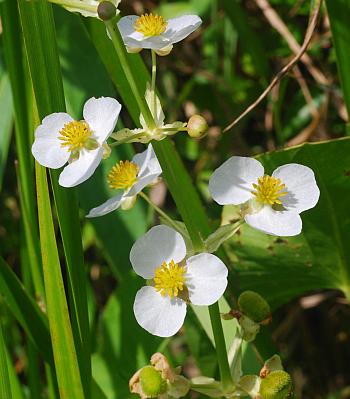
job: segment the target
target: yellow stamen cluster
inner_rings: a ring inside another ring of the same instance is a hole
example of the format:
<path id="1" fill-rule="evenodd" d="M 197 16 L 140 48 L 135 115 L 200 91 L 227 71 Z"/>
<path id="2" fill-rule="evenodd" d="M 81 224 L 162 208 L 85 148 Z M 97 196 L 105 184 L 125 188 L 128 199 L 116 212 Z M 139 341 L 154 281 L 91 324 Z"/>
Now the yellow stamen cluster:
<path id="1" fill-rule="evenodd" d="M 154 283 L 155 283 L 154 287 L 162 296 L 169 295 L 170 298 L 178 296 L 178 293 L 184 289 L 185 279 L 184 275 L 186 271 L 186 268 L 177 264 L 172 260 L 171 260 L 168 265 L 165 261 L 160 268 L 159 266 L 155 271 Z"/>
<path id="2" fill-rule="evenodd" d="M 63 128 L 59 131 L 59 135 L 58 139 L 62 141 L 61 147 L 67 147 L 70 152 L 78 151 L 85 147 L 92 134 L 89 125 L 84 121 L 72 121 L 66 124 L 65 124 Z"/>
<path id="3" fill-rule="evenodd" d="M 110 188 L 115 189 L 126 189 L 130 187 L 137 182 L 137 175 L 139 171 L 139 166 L 136 164 L 127 160 L 128 161 L 121 161 L 114 166 L 110 171 L 107 178 L 108 183 Z"/>
<path id="4" fill-rule="evenodd" d="M 134 28 L 137 31 L 141 33 L 145 36 L 151 37 L 152 36 L 158 36 L 166 30 L 167 23 L 162 16 L 151 14 L 144 14 L 135 21 Z"/>
<path id="5" fill-rule="evenodd" d="M 263 204 L 273 205 L 276 204 L 282 204 L 279 198 L 287 194 L 287 192 L 282 190 L 286 189 L 285 188 L 285 184 L 282 183 L 280 179 L 268 175 L 264 175 L 258 179 L 258 184 L 253 183 L 253 186 L 256 191 L 251 191 L 254 196 L 255 196 L 257 201 Z"/>

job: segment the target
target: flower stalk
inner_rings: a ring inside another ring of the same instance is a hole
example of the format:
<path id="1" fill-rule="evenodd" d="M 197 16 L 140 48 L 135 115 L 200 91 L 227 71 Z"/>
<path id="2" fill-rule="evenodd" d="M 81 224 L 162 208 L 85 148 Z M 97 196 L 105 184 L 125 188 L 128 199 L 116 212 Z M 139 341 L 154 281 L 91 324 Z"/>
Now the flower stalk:
<path id="1" fill-rule="evenodd" d="M 151 112 L 145 100 L 141 95 L 132 73 L 128 62 L 125 48 L 120 34 L 116 26 L 116 18 L 105 22 L 105 24 L 119 58 L 120 63 L 124 71 L 125 75 L 139 107 L 140 111 L 149 127 L 154 128 L 155 122 Z M 233 384 L 228 361 L 225 340 L 220 315 L 218 303 L 209 306 L 210 317 L 213 331 L 219 366 L 222 383 L 225 390 L 229 391 Z M 202 218 L 198 216 L 201 226 L 187 226 L 190 236 L 194 246 L 195 250 L 200 251 L 205 248 L 201 235 L 200 230 L 210 230 L 204 214 Z M 162 159 L 166 152 L 170 151 L 169 147 L 170 143 L 166 143 L 166 148 L 160 148 L 159 143 L 154 143 L 156 152 L 162 166 Z M 186 221 L 191 219 L 191 225 L 193 217 L 191 211 L 191 217 L 179 203 L 179 209 L 184 211 L 183 219 L 186 225 Z M 180 193 L 176 193 L 175 186 L 171 187 L 168 180 L 169 188 L 172 193 L 176 194 L 174 198 L 176 203 Z M 175 161 L 178 157 L 175 157 L 175 160 L 167 159 L 167 162 Z M 196 192 L 193 197 L 198 198 Z"/>
<path id="2" fill-rule="evenodd" d="M 155 122 L 151 112 L 147 104 L 136 83 L 127 59 L 126 51 L 120 34 L 116 23 L 117 17 L 112 19 L 104 22 L 118 56 L 119 60 L 124 72 L 133 94 L 139 107 L 140 111 L 144 118 L 147 124 L 151 128 L 155 128 Z"/>

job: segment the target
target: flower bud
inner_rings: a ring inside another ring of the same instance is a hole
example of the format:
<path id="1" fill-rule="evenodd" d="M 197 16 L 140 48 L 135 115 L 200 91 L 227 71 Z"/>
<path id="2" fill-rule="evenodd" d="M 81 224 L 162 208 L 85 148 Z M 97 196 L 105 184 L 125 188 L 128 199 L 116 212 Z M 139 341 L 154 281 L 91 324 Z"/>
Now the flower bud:
<path id="1" fill-rule="evenodd" d="M 239 296 L 238 301 L 238 306 L 240 311 L 247 316 L 252 320 L 257 323 L 262 322 L 267 319 L 270 318 L 271 314 L 270 307 L 263 297 L 256 293 L 252 291 L 245 291 Z"/>
<path id="2" fill-rule="evenodd" d="M 264 399 L 286 399 L 291 396 L 292 388 L 292 381 L 290 375 L 284 371 L 280 370 L 278 371 L 274 371 L 267 375 L 267 377 L 261 380 L 260 388 L 259 392 L 260 396 Z"/>
<path id="3" fill-rule="evenodd" d="M 146 366 L 141 369 L 139 377 L 142 390 L 146 397 L 151 398 L 155 398 L 167 391 L 167 385 L 166 381 L 161 377 L 161 373 L 152 366 Z"/>
<path id="4" fill-rule="evenodd" d="M 97 10 L 98 15 L 101 20 L 106 21 L 107 21 L 113 18 L 116 14 L 117 9 L 116 8 L 114 4 L 113 4 L 109 1 L 103 1 L 99 3 Z"/>
<path id="5" fill-rule="evenodd" d="M 206 121 L 202 116 L 198 115 L 193 115 L 189 120 L 187 126 L 187 131 L 190 137 L 194 138 L 198 138 L 203 137 L 206 133 L 208 129 L 208 125 Z"/>

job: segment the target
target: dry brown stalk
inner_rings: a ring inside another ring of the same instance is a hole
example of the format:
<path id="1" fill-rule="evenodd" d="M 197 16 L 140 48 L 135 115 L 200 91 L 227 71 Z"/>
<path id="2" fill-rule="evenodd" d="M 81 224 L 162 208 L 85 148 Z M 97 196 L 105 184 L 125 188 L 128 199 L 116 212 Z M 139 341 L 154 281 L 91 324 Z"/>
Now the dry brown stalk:
<path id="1" fill-rule="evenodd" d="M 222 131 L 226 132 L 233 127 L 259 104 L 263 101 L 277 83 L 294 67 L 305 53 L 309 45 L 317 24 L 318 18 L 321 8 L 322 4 L 322 0 L 317 0 L 314 10 L 310 19 L 303 43 L 298 53 L 293 57 L 291 61 L 286 64 L 276 75 L 271 82 L 259 97 L 242 113 L 231 123 Z"/>

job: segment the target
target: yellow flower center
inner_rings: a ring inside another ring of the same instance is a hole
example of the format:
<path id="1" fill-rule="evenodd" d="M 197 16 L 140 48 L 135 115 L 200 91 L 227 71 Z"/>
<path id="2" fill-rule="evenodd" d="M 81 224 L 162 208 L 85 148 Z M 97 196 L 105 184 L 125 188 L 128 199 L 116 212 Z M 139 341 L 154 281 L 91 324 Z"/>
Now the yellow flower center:
<path id="1" fill-rule="evenodd" d="M 139 166 L 136 164 L 127 160 L 128 161 L 121 161 L 114 166 L 109 173 L 107 179 L 110 188 L 115 189 L 126 189 L 130 187 L 137 182 L 137 175 L 139 171 Z"/>
<path id="2" fill-rule="evenodd" d="M 137 31 L 141 33 L 145 36 L 158 36 L 166 30 L 167 23 L 162 16 L 151 14 L 144 14 L 135 21 L 134 28 Z"/>
<path id="3" fill-rule="evenodd" d="M 285 188 L 285 184 L 282 183 L 280 179 L 268 175 L 264 175 L 258 179 L 258 184 L 253 183 L 253 186 L 256 191 L 250 191 L 255 196 L 257 201 L 263 204 L 267 204 L 271 205 L 278 204 L 282 204 L 279 198 L 287 194 L 287 192 L 282 190 L 286 189 Z"/>
<path id="4" fill-rule="evenodd" d="M 184 289 L 185 279 L 184 275 L 186 271 L 186 267 L 177 265 L 172 259 L 168 264 L 165 261 L 160 268 L 159 266 L 155 271 L 154 284 L 155 282 L 155 288 L 162 296 L 169 295 L 170 298 L 178 296 L 178 293 Z"/>
<path id="5" fill-rule="evenodd" d="M 63 128 L 59 131 L 59 135 L 58 139 L 62 141 L 61 147 L 67 147 L 70 152 L 80 150 L 86 146 L 92 134 L 89 125 L 84 121 L 72 121 L 66 124 L 65 124 Z"/>

